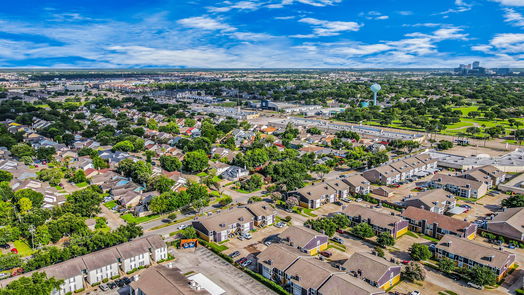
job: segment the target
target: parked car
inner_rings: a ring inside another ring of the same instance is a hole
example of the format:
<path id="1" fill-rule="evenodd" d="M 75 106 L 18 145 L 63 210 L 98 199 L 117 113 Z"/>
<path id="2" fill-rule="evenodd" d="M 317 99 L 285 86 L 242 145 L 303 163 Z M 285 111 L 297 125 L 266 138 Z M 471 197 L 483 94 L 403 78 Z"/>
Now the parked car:
<path id="1" fill-rule="evenodd" d="M 109 288 L 106 284 L 102 284 L 99 286 L 100 290 L 105 292 L 105 291 L 109 290 Z"/>
<path id="2" fill-rule="evenodd" d="M 361 202 L 363 200 L 361 198 L 357 198 L 356 201 L 357 202 Z"/>
<path id="3" fill-rule="evenodd" d="M 241 266 L 245 267 L 249 266 L 252 262 L 252 260 L 248 260 L 244 261 L 241 265 Z"/>
<path id="4" fill-rule="evenodd" d="M 409 294 L 412 295 L 421 295 L 420 291 L 413 291 Z"/>
<path id="5" fill-rule="evenodd" d="M 343 204 L 339 201 L 334 202 L 335 205 L 342 206 Z"/>
<path id="6" fill-rule="evenodd" d="M 122 279 L 125 284 L 127 285 L 131 283 L 133 281 L 128 277 L 123 277 Z"/>
<path id="7" fill-rule="evenodd" d="M 408 264 L 412 261 L 409 260 L 403 260 L 402 263 L 403 264 L 407 265 Z"/>
<path id="8" fill-rule="evenodd" d="M 0 248 L 5 249 L 9 249 L 10 247 L 10 245 L 8 244 L 2 244 L 1 243 Z"/>
<path id="9" fill-rule="evenodd" d="M 248 240 L 252 238 L 252 235 L 249 233 L 244 233 L 242 234 L 243 238 L 248 239 Z"/>
<path id="10" fill-rule="evenodd" d="M 470 287 L 475 288 L 481 290 L 483 290 L 484 287 L 480 285 L 476 284 L 472 282 L 468 282 L 467 285 Z"/>
<path id="11" fill-rule="evenodd" d="M 344 242 L 345 241 L 341 238 L 337 237 L 333 237 L 332 240 L 338 243 L 343 244 Z"/>
<path id="12" fill-rule="evenodd" d="M 182 225 L 178 226 L 178 229 L 181 230 L 186 228 L 190 225 L 185 224 L 187 225 Z"/>
<path id="13" fill-rule="evenodd" d="M 332 253 L 328 251 L 322 251 L 319 253 L 323 256 L 328 258 L 332 256 Z"/>
<path id="14" fill-rule="evenodd" d="M 400 184 L 391 184 L 389 185 L 388 186 L 388 187 L 393 188 L 399 188 L 400 186 Z"/>
<path id="15" fill-rule="evenodd" d="M 277 228 L 281 228 L 285 226 L 286 224 L 285 223 L 281 221 L 281 222 L 276 223 L 275 225 Z"/>
<path id="16" fill-rule="evenodd" d="M 344 234 L 346 232 L 344 230 L 338 229 L 335 231 L 340 234 Z"/>
<path id="17" fill-rule="evenodd" d="M 232 252 L 230 255 L 229 253 L 229 257 L 234 258 L 240 255 L 240 252 L 239 251 L 236 251 Z"/>
<path id="18" fill-rule="evenodd" d="M 247 258 L 242 258 L 236 262 L 241 265 L 246 261 L 247 261 Z"/>
<path id="19" fill-rule="evenodd" d="M 343 200 L 341 201 L 348 203 L 352 201 L 351 199 L 347 198 L 342 198 L 339 200 Z"/>
<path id="20" fill-rule="evenodd" d="M 123 280 L 119 279 L 114 282 L 116 283 L 118 287 L 122 288 L 125 284 Z"/>
<path id="21" fill-rule="evenodd" d="M 271 241 L 268 241 L 264 242 L 264 245 L 269 246 L 271 245 Z"/>
<path id="22" fill-rule="evenodd" d="M 116 283 L 112 282 L 110 282 L 107 284 L 110 289 L 115 289 L 117 287 Z"/>

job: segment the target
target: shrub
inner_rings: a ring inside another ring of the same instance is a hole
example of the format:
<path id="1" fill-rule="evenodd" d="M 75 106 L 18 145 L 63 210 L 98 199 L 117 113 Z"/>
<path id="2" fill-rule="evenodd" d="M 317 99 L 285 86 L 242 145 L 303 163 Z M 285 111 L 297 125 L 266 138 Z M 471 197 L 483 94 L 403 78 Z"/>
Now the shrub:
<path id="1" fill-rule="evenodd" d="M 104 283 L 106 283 L 110 280 L 108 278 L 104 278 L 102 281 Z"/>

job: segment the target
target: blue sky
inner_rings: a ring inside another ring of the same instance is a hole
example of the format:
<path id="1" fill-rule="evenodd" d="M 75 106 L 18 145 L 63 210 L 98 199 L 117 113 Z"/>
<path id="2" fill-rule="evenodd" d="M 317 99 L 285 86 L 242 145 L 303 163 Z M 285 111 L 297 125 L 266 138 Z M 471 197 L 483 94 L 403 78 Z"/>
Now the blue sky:
<path id="1" fill-rule="evenodd" d="M 30 1 L 21 0 L 3 2 L 0 11 L 0 67 L 110 68 L 178 67 L 183 68 L 321 68 L 348 67 L 352 68 L 423 67 L 451 67 L 476 60 L 489 67 L 524 67 L 524 0 L 247 0 L 242 1 L 180 0 L 50 0 Z"/>

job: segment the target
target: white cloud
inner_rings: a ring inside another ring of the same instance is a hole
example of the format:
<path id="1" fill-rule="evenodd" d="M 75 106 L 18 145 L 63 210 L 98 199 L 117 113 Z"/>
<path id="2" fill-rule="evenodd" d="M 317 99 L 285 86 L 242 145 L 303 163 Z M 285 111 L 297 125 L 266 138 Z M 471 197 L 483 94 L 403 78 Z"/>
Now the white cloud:
<path id="1" fill-rule="evenodd" d="M 364 45 L 356 44 L 358 45 L 354 45 L 347 47 L 342 47 L 336 48 L 331 51 L 334 53 L 341 54 L 351 56 L 363 56 L 373 54 L 390 50 L 392 47 L 388 45 L 384 44 L 374 44 Z"/>
<path id="2" fill-rule="evenodd" d="M 320 7 L 331 6 L 339 3 L 343 1 L 341 0 L 282 0 L 278 3 L 269 4 L 265 7 L 275 9 L 282 8 L 285 6 L 290 5 L 295 3 L 299 3 L 309 5 L 316 7 Z"/>
<path id="3" fill-rule="evenodd" d="M 224 23 L 218 21 L 212 18 L 204 16 L 198 17 L 192 17 L 178 20 L 177 23 L 185 27 L 213 31 L 213 30 L 232 31 L 236 30 L 236 28 Z"/>
<path id="4" fill-rule="evenodd" d="M 462 0 L 455 0 L 455 5 L 458 7 L 454 8 L 451 8 L 447 10 L 442 12 L 436 13 L 433 15 L 444 15 L 444 18 L 447 18 L 447 15 L 453 13 L 459 13 L 466 12 L 470 10 L 471 10 L 472 6 L 471 4 L 466 3 Z"/>
<path id="5" fill-rule="evenodd" d="M 274 19 L 281 20 L 286 20 L 293 19 L 296 17 L 294 16 L 282 16 L 278 17 L 274 17 Z"/>
<path id="6" fill-rule="evenodd" d="M 504 54 L 509 55 L 513 55 L 517 58 L 523 59 L 521 55 L 524 53 L 524 34 L 514 33 L 504 33 L 495 35 L 495 37 L 490 40 L 489 44 L 484 44 L 473 46 L 471 50 L 479 51 L 488 54 L 497 55 Z"/>
<path id="7" fill-rule="evenodd" d="M 227 12 L 234 9 L 243 10 L 256 10 L 260 8 L 262 4 L 260 3 L 255 2 L 251 1 L 239 1 L 237 3 L 225 6 L 217 7 L 207 7 L 208 11 L 213 12 Z M 226 0 L 225 4 L 230 4 L 230 2 Z"/>
<path id="8" fill-rule="evenodd" d="M 295 35 L 292 37 L 301 38 L 311 38 L 321 36 L 333 36 L 340 35 L 340 33 L 348 31 L 357 31 L 363 26 L 355 22 L 335 21 L 331 21 L 321 20 L 313 18 L 302 18 L 298 22 L 309 24 L 313 26 L 313 33 L 305 35 Z"/>
<path id="9" fill-rule="evenodd" d="M 370 11 L 367 13 L 360 13 L 359 16 L 362 16 L 369 20 L 384 20 L 389 19 L 389 16 L 385 15 L 381 15 L 383 14 L 377 11 Z"/>
<path id="10" fill-rule="evenodd" d="M 403 16 L 408 16 L 413 15 L 413 12 L 411 11 L 398 11 L 398 15 L 399 14 Z"/>
<path id="11" fill-rule="evenodd" d="M 491 0 L 497 2 L 503 5 L 510 6 L 524 6 L 524 0 Z"/>
<path id="12" fill-rule="evenodd" d="M 504 9 L 505 13 L 504 16 L 505 22 L 509 22 L 511 25 L 519 27 L 524 27 L 524 16 L 513 9 L 509 8 L 505 8 L 507 9 Z"/>

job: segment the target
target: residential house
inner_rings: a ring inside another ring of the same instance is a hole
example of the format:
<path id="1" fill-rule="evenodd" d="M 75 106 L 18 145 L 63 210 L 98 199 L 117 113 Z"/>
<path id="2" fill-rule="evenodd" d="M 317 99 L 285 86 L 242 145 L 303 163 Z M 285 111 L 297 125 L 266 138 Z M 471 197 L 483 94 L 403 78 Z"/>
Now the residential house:
<path id="1" fill-rule="evenodd" d="M 456 205 L 456 201 L 455 197 L 448 192 L 442 189 L 436 189 L 418 193 L 416 197 L 409 198 L 404 200 L 404 206 L 408 207 L 411 206 L 419 208 L 440 214 L 444 214 L 448 210 L 454 208 Z"/>
<path id="2" fill-rule="evenodd" d="M 401 178 L 401 172 L 389 165 L 385 165 L 363 172 L 362 176 L 369 181 L 373 183 L 388 185 L 400 182 Z"/>
<path id="3" fill-rule="evenodd" d="M 487 231 L 513 240 L 523 242 L 524 240 L 524 207 L 520 207 L 516 208 L 504 208 L 502 212 L 497 213 L 492 220 L 488 220 L 486 226 Z"/>
<path id="4" fill-rule="evenodd" d="M 365 281 L 375 287 L 386 290 L 393 286 L 400 281 L 401 270 L 401 266 L 392 263 L 381 257 L 367 253 L 361 252 L 355 252 L 350 258 L 343 263 L 341 268 L 350 274 Z"/>
<path id="5" fill-rule="evenodd" d="M 400 217 L 396 216 L 392 213 L 388 214 L 370 208 L 355 204 L 350 204 L 342 207 L 342 213 L 348 216 L 354 225 L 365 222 L 371 226 L 376 234 L 384 232 L 391 234 L 394 238 L 398 238 L 408 231 L 408 222 Z"/>
<path id="6" fill-rule="evenodd" d="M 138 268 L 147 266 L 151 264 L 149 251 L 150 245 L 146 238 L 133 241 L 132 243 L 125 243 L 117 246 L 116 249 L 118 251 L 121 261 L 121 269 L 127 273 L 133 270 Z"/>
<path id="7" fill-rule="evenodd" d="M 235 181 L 240 179 L 249 175 L 249 171 L 243 168 L 236 166 L 230 166 L 227 170 L 220 175 L 223 178 L 231 181 Z"/>
<path id="8" fill-rule="evenodd" d="M 291 226 L 277 236 L 285 243 L 302 251 L 311 255 L 315 255 L 321 251 L 327 249 L 328 243 L 328 237 L 311 229 L 305 227 Z"/>
<path id="9" fill-rule="evenodd" d="M 338 193 L 337 189 L 336 189 L 329 185 L 325 182 L 321 182 L 313 185 L 306 186 L 300 189 L 288 193 L 288 197 L 293 196 L 297 197 L 299 202 L 300 206 L 313 209 L 318 208 L 324 204 L 329 203 L 335 202 Z"/>
<path id="10" fill-rule="evenodd" d="M 365 195 L 369 193 L 370 191 L 370 182 L 360 174 L 356 174 L 348 177 L 342 180 L 349 186 L 349 192 L 354 195 Z"/>
<path id="11" fill-rule="evenodd" d="M 219 162 L 212 162 L 210 161 L 209 165 L 209 169 L 215 169 L 217 177 L 221 175 L 228 170 L 231 166 L 225 163 Z"/>
<path id="12" fill-rule="evenodd" d="M 437 160 L 432 158 L 429 154 L 421 154 L 414 156 L 416 159 L 423 163 L 423 164 L 420 168 L 420 170 L 431 171 L 431 170 L 435 170 L 437 167 Z"/>
<path id="13" fill-rule="evenodd" d="M 254 227 L 254 215 L 247 209 L 243 207 L 237 207 L 226 210 L 214 215 L 206 217 L 193 221 L 192 224 L 201 238 L 205 239 L 207 241 L 220 242 L 228 239 L 237 234 L 250 232 Z"/>
<path id="14" fill-rule="evenodd" d="M 445 235 L 452 235 L 468 239 L 472 239 L 476 236 L 477 224 L 467 222 L 459 219 L 433 212 L 428 211 L 417 207 L 409 207 L 402 212 L 402 217 L 409 221 L 409 229 L 412 231 L 421 233 L 439 239 Z"/>
<path id="15" fill-rule="evenodd" d="M 432 178 L 428 183 L 429 186 L 433 188 L 442 188 L 458 196 L 466 198 L 479 198 L 486 194 L 488 190 L 487 185 L 483 182 L 467 179 L 461 177 L 451 176 L 443 174 L 435 174 Z"/>
<path id="16" fill-rule="evenodd" d="M 458 267 L 466 267 L 470 268 L 477 265 L 490 268 L 497 276 L 497 280 L 500 281 L 507 274 L 509 270 L 515 266 L 516 255 L 493 247 L 469 240 L 452 235 L 446 235 L 435 245 L 435 257 L 439 259 L 446 257 L 454 261 Z"/>

